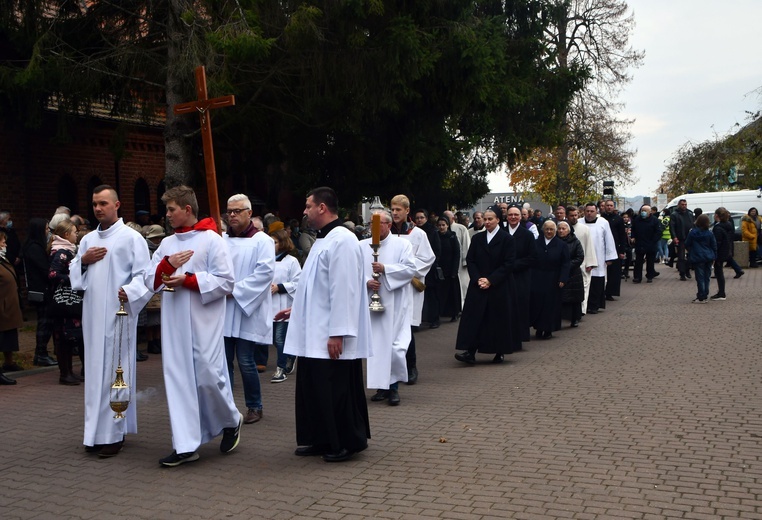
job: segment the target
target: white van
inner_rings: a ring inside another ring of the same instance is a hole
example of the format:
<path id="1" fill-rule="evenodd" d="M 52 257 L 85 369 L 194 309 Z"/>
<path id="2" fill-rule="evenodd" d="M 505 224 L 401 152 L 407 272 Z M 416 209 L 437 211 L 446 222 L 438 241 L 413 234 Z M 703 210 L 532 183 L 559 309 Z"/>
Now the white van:
<path id="1" fill-rule="evenodd" d="M 673 199 L 667 204 L 666 209 L 671 210 L 677 206 L 679 200 L 684 199 L 687 201 L 688 209 L 693 210 L 700 207 L 704 213 L 712 214 L 719 207 L 725 207 L 731 214 L 735 214 L 739 213 L 746 214 L 750 208 L 755 207 L 762 213 L 762 189 L 757 190 L 745 190 L 718 192 L 694 193 L 681 195 Z"/>

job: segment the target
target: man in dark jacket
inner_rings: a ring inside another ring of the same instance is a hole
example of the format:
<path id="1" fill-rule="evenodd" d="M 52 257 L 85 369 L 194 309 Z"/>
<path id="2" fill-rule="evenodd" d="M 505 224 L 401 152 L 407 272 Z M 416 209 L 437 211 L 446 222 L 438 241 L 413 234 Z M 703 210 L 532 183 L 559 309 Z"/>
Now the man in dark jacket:
<path id="1" fill-rule="evenodd" d="M 694 224 L 695 218 L 692 211 L 687 208 L 687 201 L 681 198 L 678 202 L 677 208 L 670 216 L 670 232 L 677 254 L 677 265 L 680 276 L 680 280 L 683 281 L 690 277 L 686 257 L 686 251 L 684 242 Z"/>
<path id="2" fill-rule="evenodd" d="M 659 220 L 652 215 L 650 206 L 644 205 L 640 207 L 639 215 L 632 221 L 631 237 L 634 244 L 636 255 L 633 277 L 633 283 L 641 283 L 642 279 L 642 272 L 644 257 L 646 262 L 646 273 L 647 283 L 651 283 L 654 277 L 660 275 L 655 270 L 654 266 L 656 253 L 659 240 L 661 236 L 661 229 Z"/>

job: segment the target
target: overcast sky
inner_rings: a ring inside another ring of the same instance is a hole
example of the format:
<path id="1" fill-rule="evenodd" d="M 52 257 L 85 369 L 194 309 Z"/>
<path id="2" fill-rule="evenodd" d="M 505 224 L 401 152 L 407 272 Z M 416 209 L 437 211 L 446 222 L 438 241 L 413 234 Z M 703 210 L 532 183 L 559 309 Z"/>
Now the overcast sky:
<path id="1" fill-rule="evenodd" d="M 632 148 L 638 150 L 634 160 L 634 175 L 640 180 L 625 190 L 626 196 L 653 195 L 665 165 L 675 151 L 686 141 L 700 142 L 712 138 L 715 132 L 724 135 L 737 123 L 742 125 L 748 122 L 746 112 L 762 108 L 762 100 L 756 91 L 762 84 L 762 0 L 629 0 L 629 5 L 635 16 L 636 26 L 630 40 L 633 47 L 645 51 L 645 60 L 641 67 L 633 71 L 634 79 L 620 96 L 626 106 L 622 116 L 634 119 Z M 495 175 L 490 178 L 491 192 L 512 191 L 504 175 Z"/>

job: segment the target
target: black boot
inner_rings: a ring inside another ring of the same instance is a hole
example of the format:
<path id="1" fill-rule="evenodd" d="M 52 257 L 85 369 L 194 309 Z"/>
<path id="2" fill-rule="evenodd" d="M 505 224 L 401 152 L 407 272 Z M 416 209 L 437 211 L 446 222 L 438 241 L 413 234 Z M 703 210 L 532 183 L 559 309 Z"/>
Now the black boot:
<path id="1" fill-rule="evenodd" d="M 36 366 L 55 366 L 59 363 L 48 354 L 46 346 L 37 346 L 35 350 L 35 354 L 33 360 L 33 364 Z"/>
<path id="2" fill-rule="evenodd" d="M 81 384 L 78 378 L 72 373 L 72 349 L 71 345 L 61 345 L 59 348 L 59 370 L 60 372 L 59 383 L 63 385 L 72 386 Z"/>

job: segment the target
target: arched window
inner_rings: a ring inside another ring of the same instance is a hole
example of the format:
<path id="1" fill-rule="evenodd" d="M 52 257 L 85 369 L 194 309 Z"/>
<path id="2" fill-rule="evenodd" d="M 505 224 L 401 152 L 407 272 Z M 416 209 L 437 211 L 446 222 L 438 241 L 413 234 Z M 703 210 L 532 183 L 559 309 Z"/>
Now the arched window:
<path id="1" fill-rule="evenodd" d="M 76 184 L 73 178 L 68 174 L 64 174 L 59 180 L 57 188 L 57 205 L 69 207 L 72 215 L 78 213 L 79 210 L 78 205 L 78 197 Z"/>
<path id="2" fill-rule="evenodd" d="M 146 211 L 150 214 L 151 213 L 150 200 L 150 190 L 146 181 L 142 178 L 138 178 L 135 183 L 134 196 L 134 206 L 136 215 L 138 211 Z"/>
<path id="3" fill-rule="evenodd" d="M 162 217 L 166 214 L 166 206 L 161 199 L 166 190 L 165 187 L 165 183 L 163 178 L 159 183 L 157 187 L 157 204 L 158 208 L 157 210 L 157 214 Z"/>

